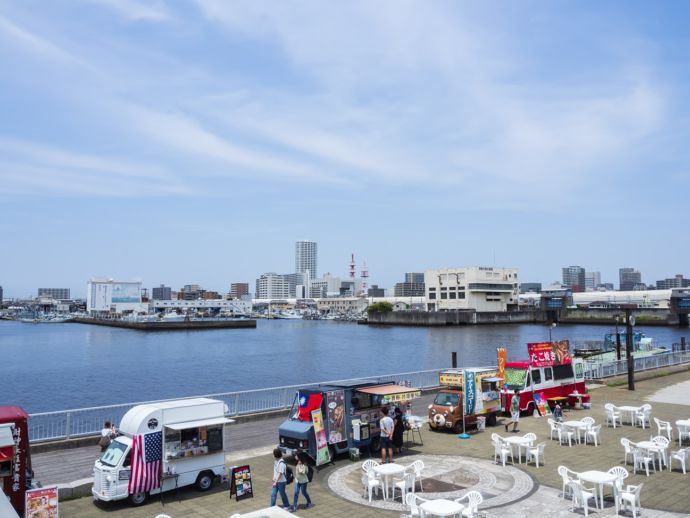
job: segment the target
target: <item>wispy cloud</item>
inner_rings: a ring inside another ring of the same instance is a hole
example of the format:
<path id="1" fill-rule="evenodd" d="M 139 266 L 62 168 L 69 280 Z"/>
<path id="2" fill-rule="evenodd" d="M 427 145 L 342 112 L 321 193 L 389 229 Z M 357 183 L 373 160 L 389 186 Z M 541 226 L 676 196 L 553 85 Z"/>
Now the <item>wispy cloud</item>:
<path id="1" fill-rule="evenodd" d="M 37 57 L 44 60 L 56 62 L 65 65 L 83 65 L 83 62 L 75 56 L 49 40 L 41 37 L 17 25 L 5 17 L 0 16 L 0 38 L 3 38 L 8 43 L 22 50 L 28 51 Z"/>
<path id="2" fill-rule="evenodd" d="M 146 21 L 153 21 L 157 22 L 168 21 L 172 19 L 172 15 L 163 1 L 156 1 L 142 2 L 135 0 L 87 0 L 91 2 L 102 5 L 116 12 L 126 18 L 137 21 L 143 20 Z"/>

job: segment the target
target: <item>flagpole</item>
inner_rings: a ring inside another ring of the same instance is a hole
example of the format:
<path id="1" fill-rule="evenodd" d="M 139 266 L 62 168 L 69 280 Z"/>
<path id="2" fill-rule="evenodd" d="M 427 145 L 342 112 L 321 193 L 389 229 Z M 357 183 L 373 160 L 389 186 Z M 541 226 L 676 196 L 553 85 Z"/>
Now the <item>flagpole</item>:
<path id="1" fill-rule="evenodd" d="M 464 369 L 462 370 L 463 376 L 463 382 L 462 403 L 463 409 L 462 416 L 463 432 L 457 436 L 462 439 L 470 439 L 470 435 L 466 433 L 465 425 L 466 413 L 466 401 L 467 377 L 467 373 Z"/>

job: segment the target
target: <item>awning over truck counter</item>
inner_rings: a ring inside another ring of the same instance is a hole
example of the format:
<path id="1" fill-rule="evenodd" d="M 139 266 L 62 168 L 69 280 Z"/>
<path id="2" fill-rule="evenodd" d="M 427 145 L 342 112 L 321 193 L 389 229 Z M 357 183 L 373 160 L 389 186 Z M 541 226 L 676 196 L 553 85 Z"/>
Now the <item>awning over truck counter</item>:
<path id="1" fill-rule="evenodd" d="M 203 427 L 204 426 L 209 426 L 234 423 L 235 420 L 222 417 L 224 418 L 215 418 L 200 420 L 177 423 L 165 425 L 167 429 L 168 428 L 175 430 L 180 430 Z"/>
<path id="2" fill-rule="evenodd" d="M 360 388 L 355 391 L 359 392 L 383 396 L 382 400 L 386 403 L 391 402 L 404 401 L 415 398 L 421 397 L 421 390 L 400 385 L 393 384 L 389 385 L 384 385 Z"/>
<path id="3" fill-rule="evenodd" d="M 486 378 L 482 378 L 482 381 L 491 382 L 498 382 L 503 380 L 503 378 L 499 377 L 490 377 Z"/>
<path id="4" fill-rule="evenodd" d="M 14 440 L 12 435 L 11 424 L 0 424 L 0 447 L 14 446 Z"/>

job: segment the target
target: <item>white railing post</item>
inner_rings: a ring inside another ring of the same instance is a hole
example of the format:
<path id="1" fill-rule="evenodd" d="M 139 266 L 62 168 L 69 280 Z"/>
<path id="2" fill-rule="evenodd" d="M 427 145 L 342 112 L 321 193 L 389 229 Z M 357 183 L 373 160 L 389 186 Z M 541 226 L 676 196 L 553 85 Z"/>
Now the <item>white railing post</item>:
<path id="1" fill-rule="evenodd" d="M 71 433 L 71 412 L 67 412 L 66 418 L 65 431 L 65 438 L 69 440 Z"/>

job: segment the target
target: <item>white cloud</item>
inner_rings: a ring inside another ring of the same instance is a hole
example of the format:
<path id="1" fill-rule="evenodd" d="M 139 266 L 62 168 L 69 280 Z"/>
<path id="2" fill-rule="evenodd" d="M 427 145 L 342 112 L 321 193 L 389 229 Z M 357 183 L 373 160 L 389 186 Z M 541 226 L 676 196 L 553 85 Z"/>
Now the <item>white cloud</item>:
<path id="1" fill-rule="evenodd" d="M 171 20 L 172 16 L 166 5 L 162 1 L 141 2 L 134 0 L 88 0 L 91 2 L 106 6 L 126 18 L 137 21 L 141 20 L 161 22 Z"/>
<path id="2" fill-rule="evenodd" d="M 52 61 L 65 65 L 84 65 L 79 59 L 59 46 L 50 41 L 20 27 L 5 17 L 0 16 L 0 37 L 5 36 L 6 41 L 23 50 L 27 50 L 38 57 L 45 60 Z"/>

